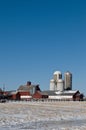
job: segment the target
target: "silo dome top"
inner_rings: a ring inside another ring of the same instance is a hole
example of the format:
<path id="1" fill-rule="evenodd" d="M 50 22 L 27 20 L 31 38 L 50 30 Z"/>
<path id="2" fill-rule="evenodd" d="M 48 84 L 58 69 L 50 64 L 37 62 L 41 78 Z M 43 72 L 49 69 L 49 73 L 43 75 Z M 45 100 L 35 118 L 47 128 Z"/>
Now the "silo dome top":
<path id="1" fill-rule="evenodd" d="M 72 73 L 68 71 L 64 74 L 72 74 Z"/>
<path id="2" fill-rule="evenodd" d="M 61 74 L 61 72 L 59 71 L 55 71 L 54 74 L 55 75 Z"/>

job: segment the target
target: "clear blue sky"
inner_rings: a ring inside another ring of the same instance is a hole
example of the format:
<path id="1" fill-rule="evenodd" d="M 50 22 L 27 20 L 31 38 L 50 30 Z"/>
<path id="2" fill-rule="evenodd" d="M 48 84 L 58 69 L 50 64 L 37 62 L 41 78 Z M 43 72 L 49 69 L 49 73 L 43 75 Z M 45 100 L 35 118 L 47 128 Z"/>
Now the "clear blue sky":
<path id="1" fill-rule="evenodd" d="M 1 0 L 0 3 L 0 86 L 2 88 L 4 83 L 6 90 L 11 90 L 18 89 L 19 85 L 24 84 L 29 80 L 34 84 L 40 84 L 41 90 L 48 90 L 49 88 L 50 80 L 53 76 L 54 71 L 59 70 L 62 72 L 64 79 L 64 74 L 68 69 L 73 75 L 73 90 L 78 89 L 82 92 L 86 94 L 86 58 L 85 60 L 86 54 L 86 0 Z"/>

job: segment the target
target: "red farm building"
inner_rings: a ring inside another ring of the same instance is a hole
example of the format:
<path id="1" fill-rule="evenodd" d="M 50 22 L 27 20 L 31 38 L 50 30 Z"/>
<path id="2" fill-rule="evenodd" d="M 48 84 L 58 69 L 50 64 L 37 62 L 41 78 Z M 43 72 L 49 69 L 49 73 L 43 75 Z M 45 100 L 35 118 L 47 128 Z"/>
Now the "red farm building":
<path id="1" fill-rule="evenodd" d="M 29 82 L 28 81 L 26 85 L 20 85 L 18 89 L 16 91 L 12 91 L 8 92 L 8 99 L 11 100 L 28 100 L 35 99 L 48 98 L 48 95 L 45 93 L 41 92 L 39 85 L 32 85 L 30 81 Z"/>

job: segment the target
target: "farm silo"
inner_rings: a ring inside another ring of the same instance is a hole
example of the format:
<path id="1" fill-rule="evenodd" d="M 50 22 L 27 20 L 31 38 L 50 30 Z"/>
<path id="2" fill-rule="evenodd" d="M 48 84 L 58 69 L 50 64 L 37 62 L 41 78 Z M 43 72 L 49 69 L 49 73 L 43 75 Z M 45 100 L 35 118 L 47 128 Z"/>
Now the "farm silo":
<path id="1" fill-rule="evenodd" d="M 53 90 L 55 90 L 55 83 L 54 79 L 51 79 L 50 82 L 50 88 L 51 92 Z"/>
<path id="2" fill-rule="evenodd" d="M 64 75 L 64 89 L 67 90 L 72 90 L 72 72 L 71 74 L 68 70 Z"/>
<path id="3" fill-rule="evenodd" d="M 60 78 L 57 82 L 57 90 L 60 91 L 64 91 L 64 81 L 61 79 Z"/>
<path id="4" fill-rule="evenodd" d="M 56 82 L 60 79 L 62 79 L 62 73 L 59 71 L 55 71 L 53 75 L 54 75 L 54 81 Z"/>

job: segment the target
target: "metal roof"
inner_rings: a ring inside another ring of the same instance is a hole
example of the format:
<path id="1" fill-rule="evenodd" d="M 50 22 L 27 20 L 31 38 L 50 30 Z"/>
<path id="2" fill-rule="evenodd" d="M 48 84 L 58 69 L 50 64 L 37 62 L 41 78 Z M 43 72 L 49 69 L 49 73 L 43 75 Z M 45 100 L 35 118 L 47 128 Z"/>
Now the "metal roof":
<path id="1" fill-rule="evenodd" d="M 35 88 L 40 86 L 38 85 L 22 85 L 16 90 L 19 91 L 27 91 L 27 92 L 31 90 L 29 89 Z M 39 87 L 39 89 L 40 89 L 40 88 Z"/>
<path id="2" fill-rule="evenodd" d="M 30 88 L 37 86 L 35 85 L 28 85 L 30 86 L 25 85 L 21 85 L 17 90 L 26 90 L 26 91 L 30 90 Z"/>
<path id="3" fill-rule="evenodd" d="M 37 92 L 40 93 L 42 95 L 49 95 L 45 92 L 39 91 Z"/>
<path id="4" fill-rule="evenodd" d="M 62 96 L 64 95 L 65 97 L 67 95 L 68 96 L 73 95 L 77 92 L 80 92 L 78 90 L 74 91 L 70 90 L 72 91 L 61 91 L 63 92 L 59 91 L 53 91 L 49 90 L 47 91 L 43 91 L 46 92 L 50 97 L 50 95 L 54 96 L 58 95 L 57 96 L 61 95 L 59 96 L 63 95 Z"/>
<path id="5" fill-rule="evenodd" d="M 9 91 L 8 94 L 9 95 L 17 94 L 19 92 L 15 90 L 11 91 Z"/>
<path id="6" fill-rule="evenodd" d="M 49 95 L 58 95 L 54 92 L 56 91 L 48 90 L 46 91 L 41 91 L 48 94 Z"/>

